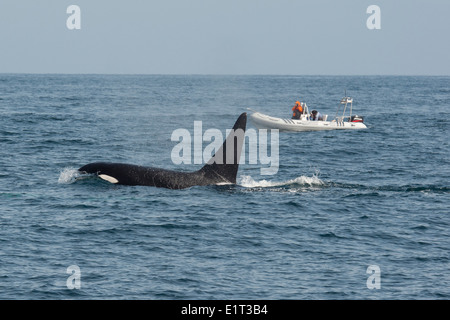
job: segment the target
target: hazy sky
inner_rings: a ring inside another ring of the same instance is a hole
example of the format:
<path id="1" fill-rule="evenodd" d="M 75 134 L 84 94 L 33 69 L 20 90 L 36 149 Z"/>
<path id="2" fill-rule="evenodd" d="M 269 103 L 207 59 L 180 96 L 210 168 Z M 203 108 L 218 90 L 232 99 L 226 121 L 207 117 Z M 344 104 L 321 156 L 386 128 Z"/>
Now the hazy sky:
<path id="1" fill-rule="evenodd" d="M 450 75 L 450 0 L 307 0 L 109 0 L 0 0 L 0 73 L 120 73 L 143 74 L 265 74 L 332 75 L 376 74 L 415 75 Z M 81 30 L 69 30 L 65 24 L 70 15 L 66 13 L 67 6 L 77 4 L 81 10 Z M 370 15 L 365 10 L 371 5 L 378 5 L 381 10 L 381 30 L 369 30 L 365 24 Z"/>

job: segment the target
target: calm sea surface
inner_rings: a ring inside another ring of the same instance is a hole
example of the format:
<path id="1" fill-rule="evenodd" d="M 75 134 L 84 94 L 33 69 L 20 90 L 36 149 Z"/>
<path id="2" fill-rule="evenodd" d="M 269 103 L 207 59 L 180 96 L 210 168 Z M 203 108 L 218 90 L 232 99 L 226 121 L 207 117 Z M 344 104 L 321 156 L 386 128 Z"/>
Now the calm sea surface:
<path id="1" fill-rule="evenodd" d="M 65 75 L 4 75 L 0 76 L 0 299 L 450 299 L 450 159 L 449 138 L 450 118 L 450 77 L 442 77 L 164 76 Z M 95 178 L 77 179 L 76 169 L 88 163 L 98 161 L 121 162 L 188 171 L 199 169 L 201 165 L 174 165 L 170 154 L 177 142 L 171 141 L 171 132 L 182 127 L 193 133 L 194 121 L 202 121 L 203 128 L 230 129 L 240 114 L 250 108 L 278 117 L 290 117 L 290 110 L 296 100 L 333 117 L 345 92 L 354 98 L 354 112 L 365 117 L 368 130 L 291 133 L 279 133 L 279 169 L 276 175 L 261 176 L 261 164 L 244 163 L 240 166 L 237 185 L 197 187 L 181 190 L 113 185 Z M 368 266 L 378 266 L 380 274 L 367 273 Z M 73 279 L 79 279 L 79 289 L 68 289 Z M 368 285 L 380 280 L 380 289 L 368 289 Z M 80 272 L 70 273 L 70 266 L 77 266 Z"/>

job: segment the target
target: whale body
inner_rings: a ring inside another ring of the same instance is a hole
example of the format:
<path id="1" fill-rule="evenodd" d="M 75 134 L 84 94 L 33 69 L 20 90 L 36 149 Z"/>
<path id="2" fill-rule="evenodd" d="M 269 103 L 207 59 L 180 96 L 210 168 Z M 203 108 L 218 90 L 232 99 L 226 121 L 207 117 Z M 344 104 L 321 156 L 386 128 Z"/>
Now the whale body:
<path id="1" fill-rule="evenodd" d="M 147 186 L 162 187 L 172 189 L 180 189 L 197 186 L 228 184 L 235 184 L 239 165 L 239 161 L 246 130 L 247 114 L 243 112 L 237 120 L 233 128 L 221 147 L 209 161 L 200 170 L 192 172 L 186 172 L 162 169 L 137 165 L 120 163 L 97 162 L 88 164 L 78 169 L 82 173 L 94 174 L 102 179 L 115 184 L 135 186 Z"/>

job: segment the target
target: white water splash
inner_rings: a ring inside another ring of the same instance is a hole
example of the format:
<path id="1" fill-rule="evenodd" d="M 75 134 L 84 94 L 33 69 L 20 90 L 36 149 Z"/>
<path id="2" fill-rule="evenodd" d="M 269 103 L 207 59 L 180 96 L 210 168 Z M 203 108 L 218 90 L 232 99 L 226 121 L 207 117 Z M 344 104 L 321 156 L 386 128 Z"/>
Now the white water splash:
<path id="1" fill-rule="evenodd" d="M 69 184 L 74 183 L 77 179 L 81 177 L 82 175 L 77 169 L 71 168 L 64 168 L 60 173 L 60 175 L 58 179 L 58 183 L 63 184 Z"/>
<path id="2" fill-rule="evenodd" d="M 275 181 L 271 181 L 265 180 L 256 181 L 250 176 L 241 176 L 237 184 L 243 187 L 250 188 L 260 188 L 277 187 L 293 185 L 310 186 L 322 186 L 326 184 L 323 181 L 319 179 L 317 175 L 310 176 L 312 177 L 305 176 L 301 176 L 294 179 L 279 182 Z"/>

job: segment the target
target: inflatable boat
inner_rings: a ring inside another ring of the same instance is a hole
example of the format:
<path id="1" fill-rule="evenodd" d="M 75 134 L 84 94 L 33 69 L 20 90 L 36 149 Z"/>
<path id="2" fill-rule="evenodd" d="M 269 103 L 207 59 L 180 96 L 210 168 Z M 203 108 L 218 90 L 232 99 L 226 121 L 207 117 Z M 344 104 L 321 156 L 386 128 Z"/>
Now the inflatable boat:
<path id="1" fill-rule="evenodd" d="M 312 119 L 307 106 L 304 102 L 302 105 L 303 109 L 303 114 L 301 114 L 299 119 L 290 119 L 273 117 L 251 109 L 252 113 L 250 114 L 249 118 L 253 125 L 258 129 L 277 129 L 280 131 L 308 131 L 331 130 L 352 130 L 365 129 L 367 128 L 364 123 L 364 119 L 362 116 L 352 115 L 352 105 L 353 99 L 349 97 L 344 97 L 340 102 L 338 110 L 334 119 L 328 122 L 328 115 L 324 115 L 320 120 L 316 120 Z M 342 114 L 338 115 L 342 104 L 344 106 Z M 346 115 L 347 110 L 349 110 L 348 115 Z"/>

